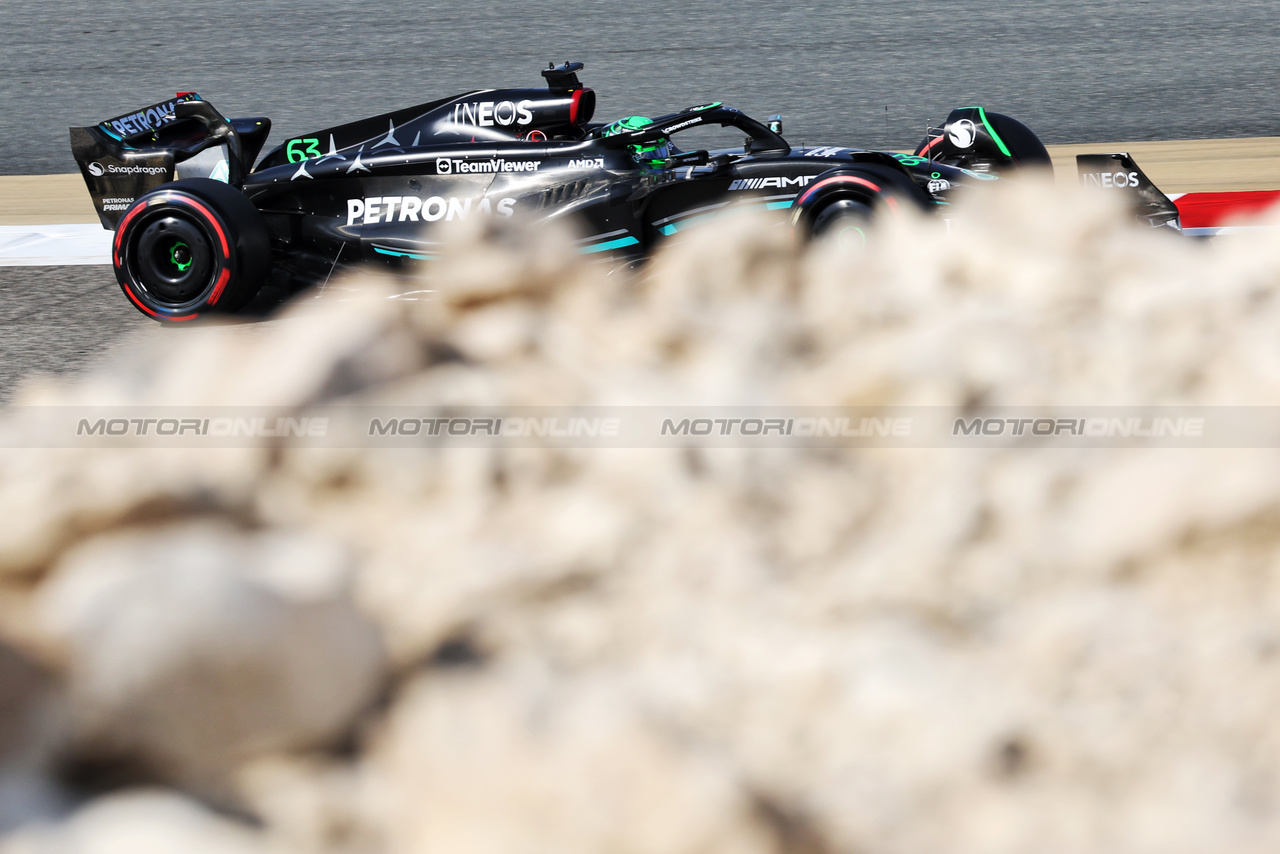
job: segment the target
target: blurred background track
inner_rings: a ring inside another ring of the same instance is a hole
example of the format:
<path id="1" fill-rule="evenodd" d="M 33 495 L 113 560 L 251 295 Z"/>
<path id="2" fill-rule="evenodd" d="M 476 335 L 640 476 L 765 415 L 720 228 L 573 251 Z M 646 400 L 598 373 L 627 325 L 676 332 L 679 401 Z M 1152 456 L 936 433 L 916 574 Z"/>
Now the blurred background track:
<path id="1" fill-rule="evenodd" d="M 30 374 L 74 374 L 130 334 L 165 334 L 173 331 L 148 321 L 124 299 L 109 266 L 76 266 L 68 267 L 0 267 L 0 404 L 11 402 L 16 386 Z"/>
<path id="2" fill-rule="evenodd" d="M 0 174 L 52 174 L 73 171 L 66 127 L 91 123 L 187 90 L 197 90 L 228 115 L 267 115 L 275 122 L 274 141 L 335 123 L 476 88 L 541 85 L 538 69 L 569 58 L 586 61 L 585 82 L 600 94 L 599 117 L 661 113 L 718 98 L 755 115 L 783 113 L 789 139 L 806 144 L 852 143 L 879 148 L 910 148 L 953 107 L 976 103 L 1023 120 L 1049 143 L 1280 136 L 1276 99 L 1280 36 L 1274 0 L 1209 3 L 1202 0 L 1044 0 L 1028 3 L 863 0 L 817 4 L 787 0 L 763 0 L 735 8 L 710 0 L 663 4 L 594 0 L 515 5 L 487 0 L 387 0 L 374 6 L 343 0 L 203 0 L 199 3 L 153 0 L 127 4 L 66 0 L 59 3 L 0 3 L 0 31 L 5 34 L 5 71 L 0 80 Z"/>

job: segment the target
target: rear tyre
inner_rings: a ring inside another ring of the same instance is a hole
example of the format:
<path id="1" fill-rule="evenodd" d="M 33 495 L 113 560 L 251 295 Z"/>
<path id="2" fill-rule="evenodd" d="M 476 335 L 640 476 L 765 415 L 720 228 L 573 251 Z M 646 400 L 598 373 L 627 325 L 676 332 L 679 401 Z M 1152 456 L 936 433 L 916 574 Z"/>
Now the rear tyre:
<path id="1" fill-rule="evenodd" d="M 226 184 L 200 177 L 166 184 L 138 198 L 121 219 L 113 245 L 113 265 L 122 290 L 136 308 L 156 320 L 170 322 L 191 320 L 211 312 L 234 312 L 244 306 L 257 292 L 267 271 L 270 259 L 269 242 L 262 216 L 244 194 Z"/>
<path id="2" fill-rule="evenodd" d="M 1018 167 L 1037 166 L 1052 169 L 1052 161 L 1046 148 L 1039 138 L 1024 124 L 1006 115 L 995 113 L 987 113 L 988 118 L 1005 143 Z"/>

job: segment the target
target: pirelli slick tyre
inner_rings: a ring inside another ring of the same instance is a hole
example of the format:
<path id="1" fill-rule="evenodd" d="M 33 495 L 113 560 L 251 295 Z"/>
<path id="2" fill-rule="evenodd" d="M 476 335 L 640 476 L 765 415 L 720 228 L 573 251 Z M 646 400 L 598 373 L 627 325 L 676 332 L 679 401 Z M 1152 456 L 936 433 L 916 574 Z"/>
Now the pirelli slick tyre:
<path id="1" fill-rule="evenodd" d="M 909 177 L 890 167 L 873 164 L 859 166 L 839 168 L 818 176 L 797 199 L 792 208 L 792 223 L 798 235 L 806 239 L 834 237 L 842 241 L 865 245 L 869 229 L 879 217 L 899 215 L 907 207 L 928 208 L 929 198 Z"/>
<path id="2" fill-rule="evenodd" d="M 266 227 L 258 211 L 242 192 L 224 183 L 202 178 L 194 178 L 165 184 L 138 198 L 122 217 L 113 244 L 113 265 L 123 293 L 140 311 L 157 320 L 169 322 L 186 321 L 214 312 L 234 312 L 244 306 L 256 293 L 269 267 L 270 251 Z"/>
<path id="3" fill-rule="evenodd" d="M 914 150 L 915 155 L 962 168 L 989 168 L 999 171 L 1028 167 L 1053 170 L 1052 161 L 1043 143 L 1027 126 L 1009 116 L 973 107 L 956 109 L 949 115 L 945 129 L 930 132 Z"/>

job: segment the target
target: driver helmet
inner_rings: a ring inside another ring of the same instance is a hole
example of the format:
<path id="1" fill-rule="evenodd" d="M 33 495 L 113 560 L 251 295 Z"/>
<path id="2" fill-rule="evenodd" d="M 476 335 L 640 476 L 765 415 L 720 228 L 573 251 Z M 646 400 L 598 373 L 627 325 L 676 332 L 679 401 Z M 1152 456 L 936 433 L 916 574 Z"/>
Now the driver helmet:
<path id="1" fill-rule="evenodd" d="M 639 163 L 659 165 L 672 155 L 670 140 L 664 136 L 648 143 L 628 146 L 634 159 Z M 602 136 L 607 137 L 630 132 L 643 128 L 653 123 L 652 119 L 642 116 L 629 116 L 612 123 L 601 131 Z"/>

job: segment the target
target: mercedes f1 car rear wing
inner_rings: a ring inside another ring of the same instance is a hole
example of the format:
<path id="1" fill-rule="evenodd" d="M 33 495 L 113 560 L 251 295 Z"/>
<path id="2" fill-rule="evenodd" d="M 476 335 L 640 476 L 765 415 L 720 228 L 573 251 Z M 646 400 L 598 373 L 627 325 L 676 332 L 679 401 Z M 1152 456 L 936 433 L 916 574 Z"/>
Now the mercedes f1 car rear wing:
<path id="1" fill-rule="evenodd" d="M 1180 229 L 1179 211 L 1174 202 L 1151 181 L 1128 153 L 1110 153 L 1106 154 L 1081 154 L 1076 157 L 1078 176 L 1083 187 L 1123 192 L 1128 195 L 1136 216 L 1154 227 L 1168 227 Z"/>
<path id="2" fill-rule="evenodd" d="M 196 93 L 179 93 L 172 101 L 162 102 L 86 127 L 70 127 L 72 150 L 104 228 L 113 229 L 125 211 L 135 199 L 167 181 L 203 176 L 239 186 L 260 152 L 270 130 L 271 121 L 264 117 L 227 119 Z"/>

